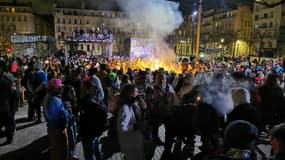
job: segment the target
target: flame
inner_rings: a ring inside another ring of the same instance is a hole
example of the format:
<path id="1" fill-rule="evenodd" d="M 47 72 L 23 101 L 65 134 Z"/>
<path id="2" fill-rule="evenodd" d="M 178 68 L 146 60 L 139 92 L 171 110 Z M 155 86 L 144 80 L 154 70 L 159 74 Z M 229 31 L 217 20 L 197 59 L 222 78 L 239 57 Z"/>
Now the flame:
<path id="1" fill-rule="evenodd" d="M 144 57 L 146 58 L 128 59 L 113 59 L 113 61 L 108 65 L 112 68 L 117 69 L 123 69 L 123 71 L 126 71 L 128 67 L 129 68 L 130 68 L 138 70 L 144 70 L 147 68 L 151 69 L 152 70 L 156 70 L 160 68 L 164 68 L 165 71 L 172 72 L 181 73 L 182 70 L 180 65 L 174 61 L 170 62 L 169 60 L 167 61 L 162 60 L 164 59 L 153 58 L 155 57 L 149 58 L 151 57 Z"/>

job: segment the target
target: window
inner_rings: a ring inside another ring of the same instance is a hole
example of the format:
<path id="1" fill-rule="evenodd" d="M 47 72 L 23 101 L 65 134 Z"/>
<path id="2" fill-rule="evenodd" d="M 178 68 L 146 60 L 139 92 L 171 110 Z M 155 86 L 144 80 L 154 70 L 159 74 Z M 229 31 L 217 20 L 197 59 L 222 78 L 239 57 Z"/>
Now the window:
<path id="1" fill-rule="evenodd" d="M 21 16 L 19 16 L 18 19 L 18 21 L 21 21 Z"/>
<path id="2" fill-rule="evenodd" d="M 268 18 L 268 14 L 266 13 L 264 13 L 264 18 Z"/>
<path id="3" fill-rule="evenodd" d="M 272 48 L 272 42 L 270 40 L 268 43 L 268 48 Z"/>
<path id="4" fill-rule="evenodd" d="M 84 46 L 83 48 L 83 44 L 81 44 L 81 50 L 83 50 Z"/>
<path id="5" fill-rule="evenodd" d="M 1 15 L 1 21 L 5 20 L 4 19 L 3 15 L 2 17 Z"/>
<path id="6" fill-rule="evenodd" d="M 269 28 L 272 28 L 273 26 L 273 22 L 269 22 Z"/>
<path id="7" fill-rule="evenodd" d="M 57 32 L 60 32 L 60 26 L 57 27 Z"/>
<path id="8" fill-rule="evenodd" d="M 63 17 L 62 22 L 63 23 L 65 23 L 65 19 Z"/>
<path id="9" fill-rule="evenodd" d="M 87 51 L 90 51 L 90 46 L 91 45 L 87 44 Z"/>
<path id="10" fill-rule="evenodd" d="M 57 23 L 60 23 L 60 19 L 58 17 L 57 19 Z"/>
<path id="11" fill-rule="evenodd" d="M 265 21 L 262 25 L 263 28 L 267 28 L 267 23 Z"/>
<path id="12" fill-rule="evenodd" d="M 270 12 L 269 14 L 269 18 L 273 18 L 274 16 L 273 12 Z"/>
<path id="13" fill-rule="evenodd" d="M 74 22 L 74 24 L 77 24 L 77 19 L 75 19 Z"/>
<path id="14" fill-rule="evenodd" d="M 24 21 L 26 22 L 27 21 L 27 17 L 25 15 L 24 17 Z"/>
<path id="15" fill-rule="evenodd" d="M 257 15 L 255 15 L 255 20 L 258 20 L 259 18 L 259 16 Z"/>
<path id="16" fill-rule="evenodd" d="M 71 19 L 69 19 L 69 24 L 71 24 Z"/>
<path id="17" fill-rule="evenodd" d="M 10 17 L 8 15 L 6 19 L 8 22 L 10 19 Z"/>
<path id="18" fill-rule="evenodd" d="M 12 18 L 13 23 L 16 19 L 16 17 L 14 15 Z"/>

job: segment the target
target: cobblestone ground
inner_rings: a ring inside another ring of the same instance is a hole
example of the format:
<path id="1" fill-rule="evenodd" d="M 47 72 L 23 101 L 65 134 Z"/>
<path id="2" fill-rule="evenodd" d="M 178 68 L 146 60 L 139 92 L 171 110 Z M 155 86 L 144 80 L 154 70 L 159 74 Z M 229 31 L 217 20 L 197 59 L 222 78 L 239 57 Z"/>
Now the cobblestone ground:
<path id="1" fill-rule="evenodd" d="M 49 152 L 51 147 L 49 145 L 47 137 L 46 126 L 45 122 L 38 124 L 31 122 L 27 122 L 26 118 L 27 112 L 27 106 L 25 106 L 20 108 L 16 115 L 17 126 L 17 130 L 14 139 L 13 143 L 8 145 L 1 145 L 6 139 L 2 137 L 0 139 L 0 160 L 47 160 Z M 271 147 L 268 145 L 258 145 L 260 152 L 264 154 L 265 159 L 268 159 L 270 152 Z M 82 148 L 81 143 L 78 143 L 75 151 L 80 160 L 84 160 L 83 152 Z M 159 160 L 164 148 L 160 146 L 155 148 L 155 156 L 151 159 L 155 160 Z M 108 158 L 108 160 L 123 160 L 123 154 L 117 152 Z M 201 145 L 199 136 L 196 136 L 195 153 L 201 152 L 198 148 Z M 159 130 L 159 134 L 162 140 L 164 140 L 164 128 L 162 125 Z M 258 154 L 258 159 L 262 160 L 262 154 Z M 104 133 L 101 138 L 102 138 L 102 141 L 107 134 L 108 133 Z"/>

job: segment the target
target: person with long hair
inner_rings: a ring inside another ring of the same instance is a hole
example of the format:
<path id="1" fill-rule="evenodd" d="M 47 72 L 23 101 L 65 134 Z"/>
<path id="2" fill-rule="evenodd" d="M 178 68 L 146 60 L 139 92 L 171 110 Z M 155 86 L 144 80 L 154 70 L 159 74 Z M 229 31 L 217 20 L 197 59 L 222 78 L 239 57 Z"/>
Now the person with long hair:
<path id="1" fill-rule="evenodd" d="M 120 96 L 118 100 L 118 108 L 117 113 L 118 111 L 116 126 L 116 130 L 121 151 L 124 153 L 126 160 L 143 160 L 145 159 L 144 152 L 143 139 L 143 135 L 141 131 L 140 130 L 140 123 L 142 118 L 141 111 L 139 107 L 136 102 L 136 98 L 138 95 L 138 90 L 135 85 L 130 84 L 126 84 L 122 89 Z"/>

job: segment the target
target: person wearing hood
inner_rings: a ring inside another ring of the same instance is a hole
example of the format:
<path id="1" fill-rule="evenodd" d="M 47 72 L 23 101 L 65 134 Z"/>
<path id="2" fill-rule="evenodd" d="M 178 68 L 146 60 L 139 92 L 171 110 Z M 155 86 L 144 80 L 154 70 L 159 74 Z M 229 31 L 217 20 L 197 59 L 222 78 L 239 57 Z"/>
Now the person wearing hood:
<path id="1" fill-rule="evenodd" d="M 47 94 L 44 99 L 44 116 L 47 123 L 47 129 L 49 141 L 52 147 L 50 158 L 52 160 L 67 160 L 68 158 L 68 151 L 69 147 L 68 142 L 68 137 L 67 132 L 68 122 L 71 118 L 70 115 L 64 106 L 61 95 L 62 93 L 62 83 L 60 79 L 52 79 L 48 82 L 47 89 Z"/>

